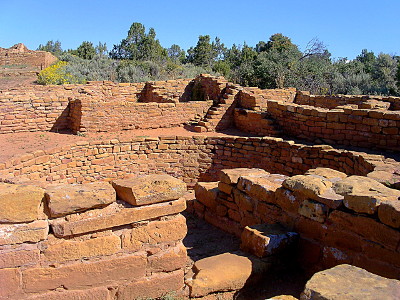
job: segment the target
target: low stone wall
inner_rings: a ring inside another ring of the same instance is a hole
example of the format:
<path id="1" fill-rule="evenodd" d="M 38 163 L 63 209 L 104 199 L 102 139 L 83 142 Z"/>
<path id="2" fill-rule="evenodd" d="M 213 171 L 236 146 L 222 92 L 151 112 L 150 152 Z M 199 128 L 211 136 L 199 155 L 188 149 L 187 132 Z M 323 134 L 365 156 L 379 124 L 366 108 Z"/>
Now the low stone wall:
<path id="1" fill-rule="evenodd" d="M 400 110 L 400 97 L 383 96 L 369 95 L 338 95 L 334 96 L 318 95 L 312 95 L 308 92 L 302 91 L 298 91 L 294 103 L 302 105 L 306 105 L 323 108 L 332 109 L 336 108 L 339 106 L 354 105 L 361 109 L 365 109 L 377 107 L 383 107 L 387 106 L 389 110 L 395 111 Z"/>
<path id="2" fill-rule="evenodd" d="M 155 195 L 150 189 L 144 195 L 142 186 L 139 195 L 136 189 L 143 181 L 150 180 L 141 178 L 127 182 L 116 182 L 117 193 L 110 184 L 104 182 L 82 185 L 49 186 L 45 190 L 35 186 L 7 184 L 1 182 L 0 201 L 3 208 L 0 215 L 0 299 L 123 299 L 154 298 L 162 296 L 170 292 L 181 293 L 184 286 L 184 272 L 187 256 L 182 240 L 186 234 L 186 219 L 179 213 L 186 208 L 185 200 L 177 200 L 178 194 L 174 195 L 158 189 L 159 194 Z M 123 195 L 119 195 L 118 184 L 132 190 L 137 201 L 141 196 L 151 197 L 152 201 L 140 204 L 134 204 L 131 199 L 125 199 Z M 184 183 L 177 183 L 168 178 L 171 189 L 178 188 L 181 193 L 185 191 L 179 187 Z"/>
<path id="3" fill-rule="evenodd" d="M 120 178 L 137 174 L 166 173 L 183 180 L 191 187 L 199 180 L 206 181 L 217 180 L 219 170 L 228 168 L 249 167 L 255 167 L 264 169 L 270 172 L 289 175 L 302 174 L 309 169 L 315 167 L 328 167 L 346 172 L 348 174 L 365 175 L 376 170 L 380 172 L 377 176 L 388 182 L 393 178 L 398 180 L 395 170 L 400 168 L 397 163 L 385 160 L 383 156 L 334 149 L 329 146 L 310 146 L 298 144 L 278 138 L 213 137 L 196 136 L 192 137 L 167 136 L 158 138 L 149 138 L 141 137 L 122 140 L 115 139 L 111 140 L 92 142 L 81 141 L 71 145 L 27 154 L 0 164 L 0 179 L 18 182 L 30 180 L 45 182 L 79 183 Z"/>
<path id="4" fill-rule="evenodd" d="M 243 87 L 238 96 L 238 103 L 239 107 L 247 109 L 259 111 L 260 110 L 265 110 L 268 106 L 268 100 L 275 100 L 289 103 L 293 102 L 296 96 L 296 88 L 278 89 L 261 89 L 253 87 Z"/>
<path id="5" fill-rule="evenodd" d="M 41 70 L 49 66 L 58 60 L 57 58 L 49 52 L 41 51 L 37 51 L 29 50 L 25 45 L 21 44 L 17 44 L 12 47 L 8 49 L 0 48 L 0 65 L 25 65 L 29 66 L 36 67 Z"/>
<path id="6" fill-rule="evenodd" d="M 71 101 L 71 105 L 69 115 L 71 122 L 71 129 L 75 132 L 115 132 L 123 130 L 138 129 L 144 129 L 170 127 L 176 127 L 204 115 L 212 104 L 212 101 L 196 101 L 172 103 L 140 103 L 124 101 L 125 102 L 111 100 L 106 102 L 100 102 L 95 99 L 85 97 Z"/>
<path id="7" fill-rule="evenodd" d="M 398 278 L 400 273 L 400 255 L 398 246 L 400 241 L 400 214 L 399 209 L 400 191 L 391 189 L 369 178 L 357 176 L 350 176 L 334 170 L 321 168 L 310 170 L 304 175 L 289 177 L 278 174 L 271 174 L 259 169 L 234 169 L 221 171 L 219 182 L 198 183 L 195 188 L 196 199 L 192 206 L 197 215 L 212 224 L 228 232 L 241 236 L 244 227 L 262 223 L 273 224 L 278 223 L 299 234 L 300 239 L 293 255 L 297 255 L 301 265 L 311 273 L 343 263 L 353 264 L 376 274 L 391 278 Z"/>
<path id="8" fill-rule="evenodd" d="M 191 100 L 190 98 L 193 84 L 193 80 L 173 80 L 150 82 L 146 82 L 139 101 L 142 102 L 171 103 L 184 102 Z"/>
<path id="9" fill-rule="evenodd" d="M 387 111 L 360 109 L 353 109 L 349 108 L 329 110 L 327 109 L 275 101 L 268 101 L 268 112 L 272 118 L 276 120 L 285 135 L 293 136 L 308 140 L 315 142 L 318 139 L 322 139 L 325 143 L 330 144 L 347 145 L 368 148 L 372 148 L 385 149 L 397 151 L 400 149 L 400 111 Z"/>

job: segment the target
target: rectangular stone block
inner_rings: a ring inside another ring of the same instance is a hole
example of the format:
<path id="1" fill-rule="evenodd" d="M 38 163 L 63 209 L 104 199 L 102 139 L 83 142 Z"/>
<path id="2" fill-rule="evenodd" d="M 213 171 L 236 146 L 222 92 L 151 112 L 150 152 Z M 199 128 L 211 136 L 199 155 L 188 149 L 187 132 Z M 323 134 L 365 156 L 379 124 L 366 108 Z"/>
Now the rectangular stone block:
<path id="1" fill-rule="evenodd" d="M 146 206 L 134 207 L 119 202 L 113 203 L 102 209 L 97 209 L 74 215 L 71 215 L 67 218 L 61 218 L 50 221 L 54 234 L 58 237 L 62 237 L 80 234 L 115 227 L 140 221 L 147 220 L 164 216 L 176 214 L 184 211 L 186 207 L 186 203 L 184 199 L 181 199 L 172 201 L 149 205 Z"/>
<path id="2" fill-rule="evenodd" d="M 161 273 L 153 274 L 151 277 L 136 281 L 124 286 L 120 287 L 116 296 L 116 300 L 126 300 L 139 299 L 156 298 L 167 295 L 169 293 L 175 293 L 179 295 L 184 286 L 184 274 L 183 270 L 178 270 L 173 272 L 167 273 Z"/>
<path id="3" fill-rule="evenodd" d="M 44 258 L 49 261 L 58 262 L 88 258 L 96 256 L 102 256 L 111 255 L 118 252 L 121 248 L 121 241 L 119 237 L 115 235 L 110 235 L 108 236 L 100 237 L 79 241 L 74 241 L 53 239 L 51 242 L 46 241 L 42 245 L 44 249 L 43 252 Z"/>
<path id="4" fill-rule="evenodd" d="M 30 222 L 38 219 L 40 213 L 39 210 L 40 205 L 44 197 L 44 191 L 42 188 L 34 186 L 0 183 L 0 222 L 14 223 L 23 222 Z"/>
<path id="5" fill-rule="evenodd" d="M 26 242 L 31 242 L 35 243 L 46 239 L 48 234 L 49 228 L 48 221 L 43 220 L 39 220 L 30 223 L 12 224 L 8 224 L 0 225 L 0 245 L 14 244 L 18 244 Z"/>
<path id="6" fill-rule="evenodd" d="M 141 176 L 134 178 L 117 180 L 113 181 L 113 186 L 115 189 L 119 198 L 135 206 L 144 205 L 174 200 L 178 199 L 183 196 L 187 189 L 186 184 L 182 181 L 166 174 L 155 174 L 153 175 Z"/>
<path id="7" fill-rule="evenodd" d="M 218 186 L 218 182 L 197 182 L 194 188 L 195 192 L 196 199 L 203 204 L 208 207 L 215 209 L 215 208 L 217 204 L 216 199 L 218 195 L 219 191 Z"/>
<path id="8" fill-rule="evenodd" d="M 324 204 L 310 200 L 304 200 L 300 205 L 298 212 L 301 215 L 311 219 L 318 222 L 322 223 L 324 222 L 326 218 L 328 213 L 328 209 Z"/>
<path id="9" fill-rule="evenodd" d="M 266 175 L 258 176 L 240 176 L 238 183 L 237 188 L 250 196 L 255 198 L 261 201 L 268 202 L 273 202 L 275 192 L 278 188 L 283 186 L 277 182 L 274 182 L 270 174 Z"/>
<path id="10" fill-rule="evenodd" d="M 182 243 L 178 243 L 178 245 L 174 247 L 170 247 L 167 249 L 159 252 L 155 254 L 148 257 L 148 267 L 151 272 L 169 272 L 174 271 L 180 269 L 184 269 L 186 265 L 187 255 L 186 247 Z"/>
<path id="11" fill-rule="evenodd" d="M 169 217 L 165 220 L 155 221 L 150 221 L 149 223 L 141 224 L 121 236 L 122 242 L 122 247 L 134 251 L 139 250 L 142 246 L 142 244 L 148 244 L 155 245 L 160 243 L 173 242 L 181 240 L 186 236 L 187 232 L 187 228 L 186 221 L 185 217 L 180 214 Z"/>
<path id="12" fill-rule="evenodd" d="M 16 297 L 13 299 L 17 299 L 19 294 L 21 293 L 21 287 L 20 283 L 21 279 L 21 274 L 19 269 L 15 268 L 9 268 L 7 269 L 1 269 L 0 272 L 0 299 L 9 299 L 13 297 Z"/>
<path id="13" fill-rule="evenodd" d="M 81 262 L 69 265 L 57 267 L 37 268 L 30 268 L 22 272 L 23 286 L 25 291 L 30 292 L 40 292 L 57 289 L 63 287 L 67 289 L 78 289 L 113 284 L 121 284 L 125 282 L 141 278 L 145 275 L 146 263 L 147 265 L 145 252 L 138 254 L 97 261 L 93 261 Z"/>
<path id="14" fill-rule="evenodd" d="M 39 262 L 39 256 L 40 252 L 36 245 L 25 245 L 24 245 L 10 249 L 0 250 L 0 268 L 11 268 L 29 265 L 35 264 Z"/>
<path id="15" fill-rule="evenodd" d="M 238 168 L 234 168 L 236 169 L 224 169 L 220 171 L 219 176 L 220 181 L 224 183 L 232 185 L 237 184 L 240 176 L 263 174 L 267 174 L 269 173 L 264 170 L 260 169 Z"/>
<path id="16" fill-rule="evenodd" d="M 111 294 L 107 287 L 100 287 L 98 288 L 94 288 L 82 290 L 72 290 L 54 291 L 41 294 L 37 295 L 28 296 L 23 299 L 30 300 L 93 300 L 97 299 L 106 300 L 113 300 L 114 298 Z"/>

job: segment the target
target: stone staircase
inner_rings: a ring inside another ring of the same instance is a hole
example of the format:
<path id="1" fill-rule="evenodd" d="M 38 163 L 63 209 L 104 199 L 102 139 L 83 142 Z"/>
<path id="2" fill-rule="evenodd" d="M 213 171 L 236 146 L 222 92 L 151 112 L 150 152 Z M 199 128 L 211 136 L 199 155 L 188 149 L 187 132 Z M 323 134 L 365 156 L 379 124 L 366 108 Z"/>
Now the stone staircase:
<path id="1" fill-rule="evenodd" d="M 194 128 L 195 132 L 199 132 L 216 131 L 225 129 L 229 128 L 232 124 L 232 120 L 231 116 L 233 115 L 236 104 L 236 96 L 240 90 L 240 86 L 228 82 L 223 91 L 221 96 L 208 111 L 204 117 L 197 124 Z"/>

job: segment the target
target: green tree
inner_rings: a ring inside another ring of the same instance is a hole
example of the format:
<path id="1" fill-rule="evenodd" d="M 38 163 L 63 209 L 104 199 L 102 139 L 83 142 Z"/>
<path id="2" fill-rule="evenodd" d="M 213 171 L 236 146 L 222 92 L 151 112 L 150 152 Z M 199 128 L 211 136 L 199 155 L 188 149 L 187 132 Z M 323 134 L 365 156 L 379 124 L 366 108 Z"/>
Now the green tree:
<path id="1" fill-rule="evenodd" d="M 373 51 L 369 52 L 368 51 L 367 49 L 363 49 L 361 53 L 361 54 L 356 57 L 356 60 L 364 64 L 364 66 L 365 72 L 370 73 L 372 73 L 374 65 L 376 61 L 376 57 Z"/>
<path id="2" fill-rule="evenodd" d="M 95 47 L 94 47 L 92 42 L 85 41 L 77 48 L 76 52 L 78 57 L 85 59 L 92 59 L 96 54 L 96 52 Z"/>
<path id="3" fill-rule="evenodd" d="M 57 41 L 50 40 L 44 45 L 40 44 L 37 49 L 39 51 L 44 51 L 49 52 L 58 57 L 59 56 L 63 53 L 63 51 L 61 47 L 61 43 L 58 39 Z"/>
<path id="4" fill-rule="evenodd" d="M 96 54 L 100 56 L 101 57 L 106 57 L 107 55 L 107 47 L 106 43 L 103 43 L 99 42 L 97 46 L 95 48 Z"/>
<path id="5" fill-rule="evenodd" d="M 183 63 L 185 60 L 186 56 L 185 51 L 178 45 L 174 44 L 169 48 L 167 50 L 168 56 L 172 62 L 177 63 Z"/>
<path id="6" fill-rule="evenodd" d="M 188 51 L 187 61 L 197 66 L 211 66 L 214 54 L 212 45 L 210 41 L 210 36 L 208 35 L 200 35 L 196 46 L 194 47 L 189 48 Z"/>

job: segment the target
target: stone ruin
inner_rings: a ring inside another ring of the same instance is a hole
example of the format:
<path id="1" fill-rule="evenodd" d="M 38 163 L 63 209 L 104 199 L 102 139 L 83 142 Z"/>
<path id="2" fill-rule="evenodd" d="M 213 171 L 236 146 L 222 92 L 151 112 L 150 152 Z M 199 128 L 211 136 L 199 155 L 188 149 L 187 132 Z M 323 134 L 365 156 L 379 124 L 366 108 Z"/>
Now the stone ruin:
<path id="1" fill-rule="evenodd" d="M 0 299 L 124 299 L 157 298 L 174 291 L 176 297 L 207 298 L 219 292 L 237 292 L 268 274 L 289 264 L 299 264 L 311 277 L 305 287 L 300 299 L 398 299 L 400 294 L 400 165 L 397 157 L 400 144 L 400 98 L 371 96 L 317 96 L 292 89 L 274 90 L 240 87 L 221 78 L 202 74 L 192 80 L 134 83 L 90 82 L 86 85 L 34 86 L 0 91 L 0 134 L 30 131 L 50 131 L 79 133 L 106 132 L 182 126 L 199 133 L 188 136 L 135 137 L 94 141 L 81 141 L 74 144 L 25 154 L 0 163 L 0 202 L 3 208 L 0 212 Z M 241 239 L 241 252 L 220 254 L 187 264 L 187 251 L 182 242 L 187 233 L 185 218 L 181 214 L 184 210 Z M 211 133 L 235 128 L 248 134 L 221 136 Z M 279 296 L 274 299 L 294 299 L 289 296 Z"/>

